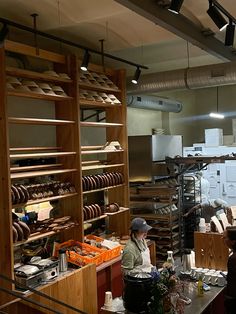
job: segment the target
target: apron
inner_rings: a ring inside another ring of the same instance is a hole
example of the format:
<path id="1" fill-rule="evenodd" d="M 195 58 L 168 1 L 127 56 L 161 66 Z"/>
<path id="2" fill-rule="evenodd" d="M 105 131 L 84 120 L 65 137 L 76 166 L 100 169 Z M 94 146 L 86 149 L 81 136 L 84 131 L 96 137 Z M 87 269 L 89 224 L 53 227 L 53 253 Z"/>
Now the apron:
<path id="1" fill-rule="evenodd" d="M 151 263 L 150 255 L 150 251 L 149 248 L 146 248 L 146 250 L 141 252 L 142 259 L 143 261 L 142 265 L 141 265 L 137 267 L 144 272 L 146 272 L 150 273 L 153 266 Z"/>

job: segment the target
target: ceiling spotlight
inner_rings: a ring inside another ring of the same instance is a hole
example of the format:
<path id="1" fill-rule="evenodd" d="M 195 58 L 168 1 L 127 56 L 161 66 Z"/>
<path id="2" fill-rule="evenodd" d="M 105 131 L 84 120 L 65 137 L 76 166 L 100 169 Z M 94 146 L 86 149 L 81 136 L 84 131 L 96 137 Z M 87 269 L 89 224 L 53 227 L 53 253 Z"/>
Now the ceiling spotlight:
<path id="1" fill-rule="evenodd" d="M 90 57 L 90 55 L 87 49 L 84 54 L 84 56 L 81 64 L 80 69 L 84 71 L 87 71 Z"/>
<path id="2" fill-rule="evenodd" d="M 133 84 L 137 84 L 141 73 L 141 71 L 139 67 L 137 67 L 133 78 L 132 81 Z"/>
<path id="3" fill-rule="evenodd" d="M 6 38 L 6 36 L 7 36 L 9 32 L 9 28 L 8 28 L 7 24 L 4 24 L 1 30 L 0 31 L 0 43 L 3 43 Z"/>
<path id="4" fill-rule="evenodd" d="M 230 19 L 226 29 L 225 42 L 225 46 L 233 46 L 234 42 L 235 25 L 235 23 L 234 25 L 231 19 Z"/>
<path id="5" fill-rule="evenodd" d="M 227 21 L 224 18 L 220 12 L 217 8 L 217 7 L 212 4 L 212 1 L 209 1 L 209 9 L 207 11 L 208 14 L 216 25 L 220 30 L 221 31 L 228 25 Z"/>
<path id="6" fill-rule="evenodd" d="M 176 14 L 179 14 L 179 12 L 183 3 L 184 0 L 172 0 L 169 8 L 167 9 L 170 11 Z"/>

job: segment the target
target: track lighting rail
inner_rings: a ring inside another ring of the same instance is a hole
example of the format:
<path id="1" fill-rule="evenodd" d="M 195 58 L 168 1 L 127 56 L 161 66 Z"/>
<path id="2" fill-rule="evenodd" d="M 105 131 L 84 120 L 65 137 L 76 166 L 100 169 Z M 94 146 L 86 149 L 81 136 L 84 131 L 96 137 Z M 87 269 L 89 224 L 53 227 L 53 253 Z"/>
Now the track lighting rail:
<path id="1" fill-rule="evenodd" d="M 148 67 L 122 58 L 117 57 L 107 53 L 103 53 L 97 50 L 83 46 L 83 45 L 61 38 L 32 28 L 12 21 L 4 18 L 0 17 L 0 22 L 7 26 L 11 26 L 40 36 L 56 41 L 66 44 L 66 45 L 75 47 L 96 54 L 102 55 L 107 58 L 115 60 L 119 62 L 125 63 L 129 65 L 143 69 L 148 69 Z"/>

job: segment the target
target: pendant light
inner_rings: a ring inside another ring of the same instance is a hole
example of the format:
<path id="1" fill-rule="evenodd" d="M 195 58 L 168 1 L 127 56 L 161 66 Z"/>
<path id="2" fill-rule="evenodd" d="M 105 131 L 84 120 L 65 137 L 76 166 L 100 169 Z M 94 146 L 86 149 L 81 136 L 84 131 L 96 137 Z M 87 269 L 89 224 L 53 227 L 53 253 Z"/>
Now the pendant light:
<path id="1" fill-rule="evenodd" d="M 217 96 L 216 103 L 216 112 L 211 112 L 209 115 L 209 117 L 217 119 L 224 119 L 224 115 L 218 112 L 218 102 L 219 104 L 218 97 L 218 87 L 217 85 L 216 90 L 217 94 L 215 95 Z"/>

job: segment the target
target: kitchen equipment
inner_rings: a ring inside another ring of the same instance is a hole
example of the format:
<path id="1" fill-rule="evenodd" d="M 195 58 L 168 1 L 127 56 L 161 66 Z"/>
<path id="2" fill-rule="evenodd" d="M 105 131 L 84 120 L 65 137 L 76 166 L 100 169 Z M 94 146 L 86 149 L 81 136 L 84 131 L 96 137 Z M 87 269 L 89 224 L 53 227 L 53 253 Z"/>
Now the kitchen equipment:
<path id="1" fill-rule="evenodd" d="M 59 261 L 57 260 L 52 260 L 49 258 L 45 259 L 37 258 L 33 257 L 35 258 L 32 258 L 29 264 L 32 265 L 36 266 L 40 269 L 43 270 L 43 279 L 44 281 L 51 280 L 58 276 L 59 272 Z"/>
<path id="2" fill-rule="evenodd" d="M 184 249 L 183 255 L 182 256 L 182 260 L 183 272 L 186 273 L 190 273 L 191 271 L 191 250 L 189 249 Z"/>
<path id="3" fill-rule="evenodd" d="M 151 299 L 152 293 L 151 294 L 153 280 L 151 274 L 143 272 L 138 272 L 140 273 L 135 272 L 137 273 L 131 273 L 128 275 L 124 277 L 124 284 L 125 282 L 124 291 L 124 305 L 125 309 L 131 312 L 138 313 L 144 312 L 145 314 L 147 311 L 147 306 Z"/>
<path id="4" fill-rule="evenodd" d="M 66 253 L 66 249 L 63 249 L 63 248 L 59 250 L 59 270 L 60 272 L 64 272 L 67 271 L 68 267 L 67 257 Z"/>
<path id="5" fill-rule="evenodd" d="M 22 285 L 27 286 L 33 288 L 34 288 L 38 286 L 42 283 L 44 275 L 43 276 L 43 271 L 39 269 L 39 267 L 32 265 L 25 265 L 18 267 L 14 270 L 15 274 L 15 280 L 21 285 L 17 286 L 20 289 L 25 289 L 21 286 Z"/>

